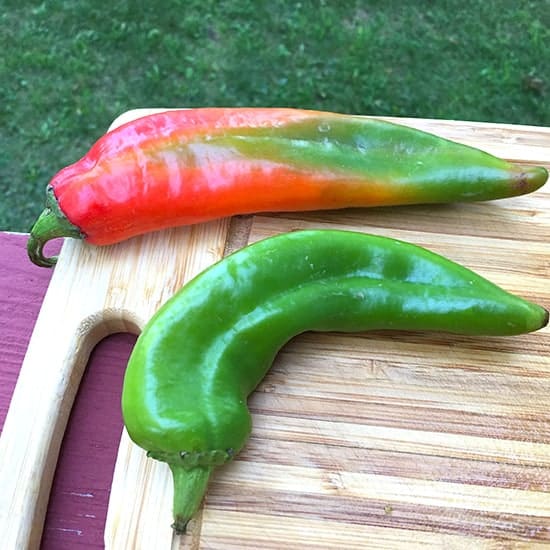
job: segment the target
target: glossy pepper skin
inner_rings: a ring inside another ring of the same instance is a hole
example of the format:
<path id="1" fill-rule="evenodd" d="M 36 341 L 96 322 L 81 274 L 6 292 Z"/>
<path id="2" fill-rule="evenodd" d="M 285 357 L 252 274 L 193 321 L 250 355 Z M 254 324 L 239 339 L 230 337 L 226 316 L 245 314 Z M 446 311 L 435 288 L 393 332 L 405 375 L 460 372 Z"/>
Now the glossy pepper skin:
<path id="1" fill-rule="evenodd" d="M 43 245 L 50 239 L 63 236 L 82 238 L 95 245 L 112 244 L 146 232 L 240 214 L 271 211 L 299 211 L 403 204 L 490 200 L 529 193 L 543 185 L 548 175 L 544 168 L 511 164 L 481 151 L 404 126 L 364 117 L 325 112 L 274 108 L 200 108 L 162 112 L 137 119 L 115 129 L 101 137 L 83 158 L 54 176 L 47 188 L 46 207 L 32 229 L 27 249 L 31 260 L 39 265 L 52 266 L 56 259 L 43 256 Z"/>
<path id="2" fill-rule="evenodd" d="M 340 230 L 311 230 L 293 232 L 269 238 L 239 250 L 198 275 L 160 308 L 140 334 L 130 358 L 123 385 L 122 407 L 125 426 L 134 442 L 148 451 L 150 456 L 168 463 L 174 476 L 174 529 L 182 533 L 202 500 L 212 469 L 233 457 L 243 448 L 251 430 L 251 420 L 246 399 L 264 377 L 280 348 L 291 338 L 304 331 L 364 331 L 372 329 L 433 330 L 475 335 L 515 335 L 537 330 L 548 323 L 548 311 L 509 293 L 462 266 L 417 246 L 393 239 Z"/>

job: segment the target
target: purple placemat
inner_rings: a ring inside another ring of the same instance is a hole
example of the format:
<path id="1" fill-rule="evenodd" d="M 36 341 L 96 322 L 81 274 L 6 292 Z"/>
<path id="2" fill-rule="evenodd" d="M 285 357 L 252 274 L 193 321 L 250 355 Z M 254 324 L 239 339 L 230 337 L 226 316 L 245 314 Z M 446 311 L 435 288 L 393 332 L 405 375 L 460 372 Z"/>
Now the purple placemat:
<path id="1" fill-rule="evenodd" d="M 124 369 L 136 337 L 125 333 L 107 337 L 94 349 L 82 380 L 64 437 L 54 479 L 44 528 L 41 548 L 45 550 L 58 550 L 78 548 L 104 548 L 103 537 L 111 482 L 122 426 L 120 399 Z M 28 260 L 25 248 L 27 235 L 0 233 L 0 350 L 0 426 L 3 426 L 9 403 L 37 316 L 53 271 L 35 266 Z M 56 253 L 60 246 L 59 241 L 50 246 L 47 253 Z"/>
<path id="2" fill-rule="evenodd" d="M 47 288 L 52 274 L 52 270 L 37 267 L 29 261 L 26 251 L 27 234 L 0 233 L 0 382 L 0 429 L 2 429 L 20 368 Z M 55 241 L 49 249 L 54 255 L 60 249 L 60 241 Z"/>

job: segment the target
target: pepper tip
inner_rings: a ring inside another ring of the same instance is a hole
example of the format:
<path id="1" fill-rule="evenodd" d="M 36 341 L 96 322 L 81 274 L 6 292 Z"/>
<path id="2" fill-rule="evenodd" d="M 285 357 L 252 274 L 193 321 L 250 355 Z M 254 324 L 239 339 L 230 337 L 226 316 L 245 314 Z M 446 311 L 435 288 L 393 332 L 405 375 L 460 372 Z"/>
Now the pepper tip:
<path id="1" fill-rule="evenodd" d="M 544 309 L 544 312 L 541 326 L 540 327 L 540 328 L 544 328 L 545 327 L 549 324 L 550 318 L 550 311 L 546 309 Z"/>
<path id="2" fill-rule="evenodd" d="M 187 469 L 180 464 L 168 463 L 173 474 L 174 488 L 173 515 L 174 520 L 172 527 L 176 534 L 180 535 L 186 533 L 188 523 L 193 517 L 199 508 L 206 491 L 207 484 L 213 467 L 196 467 Z"/>
<path id="3" fill-rule="evenodd" d="M 548 171 L 543 166 L 522 166 L 520 175 L 517 186 L 519 193 L 524 194 L 532 192 L 542 187 L 548 179 Z"/>
<path id="4" fill-rule="evenodd" d="M 181 518 L 175 518 L 174 522 L 171 526 L 174 531 L 176 535 L 185 535 L 187 531 L 187 526 L 190 520 Z"/>

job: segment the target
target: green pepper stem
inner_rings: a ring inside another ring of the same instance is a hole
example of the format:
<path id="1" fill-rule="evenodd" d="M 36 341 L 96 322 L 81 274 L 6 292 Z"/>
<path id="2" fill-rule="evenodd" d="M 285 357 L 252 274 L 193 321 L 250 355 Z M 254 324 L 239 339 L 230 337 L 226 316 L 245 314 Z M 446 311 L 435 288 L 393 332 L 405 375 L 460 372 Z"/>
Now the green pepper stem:
<path id="1" fill-rule="evenodd" d="M 187 469 L 180 465 L 174 464 L 169 464 L 173 476 L 174 488 L 173 511 L 174 522 L 171 526 L 177 534 L 184 534 L 188 523 L 197 511 L 206 492 L 206 488 L 211 474 L 213 470 L 213 466 L 204 466 Z"/>
<path id="2" fill-rule="evenodd" d="M 46 200 L 46 207 L 40 215 L 31 230 L 27 246 L 28 255 L 31 261 L 37 265 L 43 267 L 52 267 L 57 261 L 57 256 L 45 257 L 43 250 L 44 246 L 49 240 L 60 237 L 68 237 L 83 238 L 82 232 L 68 220 L 59 207 L 52 188 L 48 185 Z"/>

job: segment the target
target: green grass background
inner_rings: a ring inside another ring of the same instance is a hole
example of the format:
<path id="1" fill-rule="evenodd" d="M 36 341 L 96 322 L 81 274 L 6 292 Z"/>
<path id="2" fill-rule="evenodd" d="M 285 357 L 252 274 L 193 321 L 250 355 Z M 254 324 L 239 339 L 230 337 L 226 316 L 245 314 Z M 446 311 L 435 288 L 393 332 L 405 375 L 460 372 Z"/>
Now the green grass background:
<path id="1" fill-rule="evenodd" d="M 40 2 L 25 0 L 1 0 L 0 21 L 0 230 L 27 231 L 42 208 L 45 186 L 57 170 L 81 157 L 119 113 L 137 107 L 243 106 L 291 106 L 363 114 L 424 117 L 544 125 L 550 125 L 550 0 L 531 1 L 503 0 L 334 1 L 154 0 L 146 1 L 55 0 Z"/>

